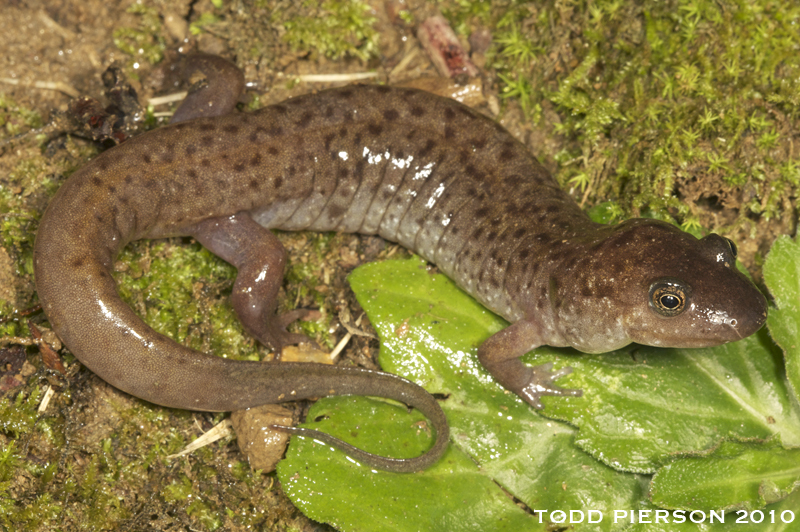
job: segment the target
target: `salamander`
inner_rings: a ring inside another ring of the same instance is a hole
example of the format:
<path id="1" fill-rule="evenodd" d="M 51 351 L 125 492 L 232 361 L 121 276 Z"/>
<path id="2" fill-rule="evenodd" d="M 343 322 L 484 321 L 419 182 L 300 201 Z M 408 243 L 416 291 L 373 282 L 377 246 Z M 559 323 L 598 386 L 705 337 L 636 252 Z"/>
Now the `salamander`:
<path id="1" fill-rule="evenodd" d="M 286 427 L 282 430 L 321 438 L 374 467 L 395 471 L 418 471 L 438 461 L 450 439 L 446 419 L 436 399 L 416 384 L 385 372 L 307 363 L 235 361 L 189 349 L 153 331 L 120 299 L 112 275 L 114 259 L 127 242 L 189 235 L 238 269 L 231 299 L 246 330 L 274 350 L 306 339 L 285 329 L 302 311 L 276 316 L 276 296 L 282 281 L 286 253 L 270 229 L 355 232 L 395 241 L 435 264 L 469 294 L 512 324 L 478 346 L 478 359 L 500 384 L 538 409 L 543 395 L 580 396 L 581 390 L 562 389 L 553 382 L 572 370 L 525 366 L 518 358 L 540 345 L 569 346 L 590 354 L 610 351 L 634 342 L 656 346 L 702 347 L 738 340 L 756 332 L 766 320 L 766 299 L 735 264 L 736 248 L 731 241 L 713 233 L 699 239 L 663 221 L 636 218 L 612 225 L 594 224 L 529 151 L 498 123 L 457 102 L 415 89 L 365 85 L 341 87 L 298 97 L 249 113 L 231 113 L 235 98 L 207 113 L 209 105 L 195 103 L 173 123 L 136 137 L 99 155 L 69 178 L 58 191 L 41 219 L 34 250 L 35 279 L 40 302 L 52 328 L 83 364 L 113 386 L 155 404 L 201 411 L 232 411 L 263 404 L 336 394 L 386 396 L 419 409 L 431 422 L 437 438 L 429 452 L 409 460 L 375 456 L 314 430 Z M 192 59 L 202 71 L 223 72 L 216 58 L 200 55 Z M 240 90 L 222 82 L 208 93 Z"/>

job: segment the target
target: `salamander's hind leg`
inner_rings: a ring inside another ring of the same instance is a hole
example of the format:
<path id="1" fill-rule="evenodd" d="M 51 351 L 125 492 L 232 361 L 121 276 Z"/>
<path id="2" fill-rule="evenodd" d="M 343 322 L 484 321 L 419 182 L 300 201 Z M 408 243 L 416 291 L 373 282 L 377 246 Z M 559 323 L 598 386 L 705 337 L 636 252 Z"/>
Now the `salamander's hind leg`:
<path id="1" fill-rule="evenodd" d="M 246 212 L 235 215 L 204 220 L 195 227 L 191 233 L 201 244 L 220 257 L 235 266 L 238 270 L 231 297 L 232 304 L 246 330 L 264 344 L 274 349 L 278 355 L 284 346 L 312 341 L 304 335 L 290 333 L 285 330 L 290 323 L 304 317 L 310 311 L 300 309 L 276 316 L 277 296 L 283 279 L 286 256 L 283 246 L 271 231 L 260 226 Z"/>
<path id="2" fill-rule="evenodd" d="M 555 380 L 572 372 L 572 368 L 568 367 L 552 372 L 552 362 L 529 368 L 518 358 L 541 344 L 537 326 L 523 320 L 514 324 L 490 337 L 479 347 L 478 354 L 480 362 L 501 385 L 518 395 L 535 408 L 542 409 L 541 397 L 545 395 L 562 396 L 582 396 L 582 391 L 578 389 L 567 389 L 554 385 Z"/>

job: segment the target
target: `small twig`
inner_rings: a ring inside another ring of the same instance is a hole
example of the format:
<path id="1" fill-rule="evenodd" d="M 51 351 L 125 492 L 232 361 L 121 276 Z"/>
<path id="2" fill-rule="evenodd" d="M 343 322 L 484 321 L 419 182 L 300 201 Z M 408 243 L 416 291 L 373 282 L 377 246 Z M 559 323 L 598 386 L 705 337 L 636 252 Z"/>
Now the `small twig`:
<path id="1" fill-rule="evenodd" d="M 155 106 L 163 105 L 174 102 L 181 101 L 186 98 L 188 91 L 182 91 L 180 92 L 174 93 L 157 97 L 149 98 L 148 101 L 148 105 Z"/>
<path id="2" fill-rule="evenodd" d="M 40 414 L 44 413 L 47 409 L 52 398 L 55 394 L 54 390 L 52 386 L 45 386 L 45 392 L 39 405 L 37 412 Z"/>
<path id="3" fill-rule="evenodd" d="M 419 55 L 420 48 L 415 47 L 406 54 L 403 57 L 397 65 L 393 68 L 389 74 L 389 78 L 392 79 L 405 69 L 411 61 Z"/>
<path id="4" fill-rule="evenodd" d="M 332 361 L 335 361 L 338 356 L 344 349 L 349 342 L 353 335 L 349 331 L 337 344 L 334 348 L 329 355 Z"/>
<path id="5" fill-rule="evenodd" d="M 21 80 L 13 78 L 0 77 L 0 82 L 12 85 L 26 87 L 49 90 L 54 90 L 62 92 L 73 98 L 80 97 L 78 91 L 71 86 L 63 82 L 57 81 L 58 82 L 45 81 L 25 82 Z"/>
<path id="6" fill-rule="evenodd" d="M 215 426 L 209 431 L 204 433 L 199 437 L 187 445 L 183 450 L 176 454 L 165 457 L 169 460 L 183 456 L 232 434 L 232 425 L 230 419 L 226 419 Z"/>

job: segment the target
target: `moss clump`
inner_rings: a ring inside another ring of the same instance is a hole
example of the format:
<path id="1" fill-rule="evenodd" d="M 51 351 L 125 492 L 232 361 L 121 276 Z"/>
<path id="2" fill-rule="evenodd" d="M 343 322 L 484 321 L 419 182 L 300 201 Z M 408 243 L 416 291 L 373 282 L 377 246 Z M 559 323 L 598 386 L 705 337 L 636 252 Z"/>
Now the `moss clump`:
<path id="1" fill-rule="evenodd" d="M 126 12 L 139 16 L 139 24 L 135 27 L 120 27 L 114 30 L 113 35 L 114 44 L 121 51 L 139 60 L 143 60 L 151 64 L 156 64 L 162 60 L 166 49 L 166 42 L 163 36 L 163 24 L 157 9 L 144 3 L 133 3 Z"/>
<path id="2" fill-rule="evenodd" d="M 795 30 L 800 19 L 800 7 L 770 0 L 721 4 L 708 0 L 680 0 L 632 4 L 618 0 L 601 0 L 585 7 L 581 2 L 513 3 L 491 2 L 497 9 L 476 8 L 464 2 L 449 12 L 457 26 L 476 21 L 496 28 L 490 59 L 501 83 L 502 96 L 517 98 L 528 119 L 540 122 L 543 108 L 555 108 L 561 121 L 547 126 L 567 141 L 554 159 L 560 164 L 559 181 L 580 191 L 584 201 L 609 197 L 620 203 L 615 218 L 646 214 L 679 221 L 686 227 L 697 226 L 699 214 L 695 203 L 704 201 L 734 210 L 734 214 L 722 220 L 730 229 L 758 215 L 767 220 L 780 215 L 783 198 L 794 195 L 800 176 L 791 155 L 791 143 L 800 95 L 800 34 Z"/>
<path id="3" fill-rule="evenodd" d="M 283 26 L 286 32 L 282 38 L 296 51 L 304 51 L 336 60 L 340 58 L 350 56 L 365 61 L 377 55 L 377 43 L 379 35 L 373 26 L 376 20 L 370 13 L 372 8 L 366 3 L 356 0 L 325 0 L 321 3 L 309 0 L 304 0 L 301 6 L 276 11 L 272 17 L 272 22 Z"/>
<path id="4" fill-rule="evenodd" d="M 15 100 L 0 92 L 0 129 L 8 136 L 14 136 L 30 129 L 42 127 L 43 123 L 41 115 L 39 112 L 17 104 Z"/>
<path id="5" fill-rule="evenodd" d="M 156 331 L 194 349 L 211 352 L 231 358 L 259 360 L 259 348 L 254 339 L 245 333 L 228 301 L 236 269 L 215 256 L 196 243 L 186 246 L 171 242 L 160 241 L 152 243 L 138 242 L 126 247 L 118 259 L 127 271 L 116 275 L 120 294 Z"/>

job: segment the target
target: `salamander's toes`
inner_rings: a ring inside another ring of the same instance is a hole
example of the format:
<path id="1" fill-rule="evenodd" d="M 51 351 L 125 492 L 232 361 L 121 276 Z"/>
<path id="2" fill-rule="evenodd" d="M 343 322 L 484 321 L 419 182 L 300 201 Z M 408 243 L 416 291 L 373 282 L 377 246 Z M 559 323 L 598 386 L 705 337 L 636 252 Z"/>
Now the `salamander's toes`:
<path id="1" fill-rule="evenodd" d="M 289 324 L 302 319 L 307 318 L 315 312 L 319 312 L 312 309 L 297 309 L 281 314 L 277 315 L 268 327 L 268 331 L 265 338 L 258 339 L 275 350 L 275 360 L 280 360 L 283 348 L 293 345 L 302 344 L 309 344 L 316 350 L 322 350 L 318 343 L 302 333 L 291 333 L 286 330 Z"/>
<path id="2" fill-rule="evenodd" d="M 284 329 L 293 322 L 307 318 L 315 310 L 309 309 L 295 309 L 282 314 L 278 314 L 275 319 L 277 327 Z"/>
<path id="3" fill-rule="evenodd" d="M 317 343 L 302 333 L 294 333 L 287 331 L 287 326 L 299 319 L 314 318 L 313 314 L 319 312 L 312 309 L 297 309 L 281 314 L 271 314 L 268 318 L 263 315 L 256 319 L 246 321 L 242 320 L 248 330 L 258 341 L 274 350 L 276 360 L 279 360 L 281 351 L 288 346 L 302 344 L 309 344 L 316 349 L 321 349 Z"/>
<path id="4" fill-rule="evenodd" d="M 579 389 L 569 389 L 556 386 L 553 381 L 559 378 L 569 374 L 573 371 L 571 367 L 565 367 L 555 371 L 551 371 L 553 366 L 552 361 L 548 363 L 530 368 L 528 383 L 519 392 L 520 396 L 536 409 L 543 409 L 544 407 L 540 400 L 543 395 L 580 397 L 583 391 Z"/>

